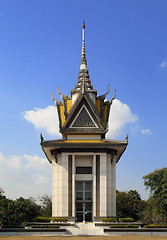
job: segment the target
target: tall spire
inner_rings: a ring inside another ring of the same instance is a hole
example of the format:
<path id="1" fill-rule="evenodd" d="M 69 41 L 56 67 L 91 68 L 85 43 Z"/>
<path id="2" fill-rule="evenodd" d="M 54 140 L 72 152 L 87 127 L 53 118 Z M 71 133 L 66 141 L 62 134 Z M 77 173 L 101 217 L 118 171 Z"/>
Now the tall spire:
<path id="1" fill-rule="evenodd" d="M 87 68 L 87 64 L 85 50 L 85 22 L 83 19 L 82 30 L 82 53 L 80 67 L 78 78 L 77 85 L 75 85 L 75 88 L 71 91 L 71 95 L 72 95 L 76 93 L 80 93 L 80 91 L 83 95 L 85 92 L 97 94 L 97 91 L 93 89 L 93 87 L 89 78 L 89 73 Z"/>
<path id="2" fill-rule="evenodd" d="M 87 64 L 85 50 L 85 22 L 83 19 L 82 32 L 82 56 L 81 60 L 80 69 L 85 69 L 86 71 L 87 67 Z"/>

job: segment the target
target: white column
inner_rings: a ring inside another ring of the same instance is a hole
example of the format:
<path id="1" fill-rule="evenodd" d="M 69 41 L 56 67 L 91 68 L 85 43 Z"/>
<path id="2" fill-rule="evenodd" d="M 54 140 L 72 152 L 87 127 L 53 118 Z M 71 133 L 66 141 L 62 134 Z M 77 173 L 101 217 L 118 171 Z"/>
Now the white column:
<path id="1" fill-rule="evenodd" d="M 59 216 L 66 217 L 68 216 L 68 154 L 66 153 L 62 153 L 61 169 L 62 171 L 61 179 L 62 185 L 62 193 L 61 197 L 62 205 L 62 214 Z"/>
<path id="2" fill-rule="evenodd" d="M 54 155 L 52 158 L 52 217 L 58 216 L 57 215 L 57 163 L 55 161 Z"/>
<path id="3" fill-rule="evenodd" d="M 111 154 L 107 154 L 107 216 L 112 216 L 111 211 L 111 200 L 112 202 L 111 197 L 111 193 L 112 189 L 111 191 L 112 186 L 111 173 Z"/>
<path id="4" fill-rule="evenodd" d="M 93 215 L 95 218 L 96 214 L 96 156 L 94 153 L 93 158 L 93 165 L 92 163 L 93 167 Z"/>
<path id="5" fill-rule="evenodd" d="M 107 154 L 105 153 L 101 153 L 100 156 L 100 216 L 102 217 L 106 217 L 107 215 Z"/>
<path id="6" fill-rule="evenodd" d="M 75 154 L 73 154 L 72 157 L 72 217 L 75 217 Z"/>
<path id="7" fill-rule="evenodd" d="M 60 154 L 58 158 L 57 167 L 57 174 L 56 178 L 57 188 L 57 203 L 56 201 L 57 208 L 57 212 L 56 216 L 59 217 L 63 216 L 62 215 L 62 168 L 61 164 L 62 160 L 62 154 Z"/>
<path id="8" fill-rule="evenodd" d="M 111 216 L 116 216 L 116 155 L 115 155 L 112 162 L 111 167 Z"/>

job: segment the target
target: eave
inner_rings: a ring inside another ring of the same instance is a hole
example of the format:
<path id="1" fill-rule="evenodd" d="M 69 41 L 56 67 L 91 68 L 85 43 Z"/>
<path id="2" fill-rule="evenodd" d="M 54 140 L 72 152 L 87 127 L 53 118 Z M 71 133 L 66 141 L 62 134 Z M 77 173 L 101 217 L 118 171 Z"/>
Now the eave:
<path id="1" fill-rule="evenodd" d="M 115 151 L 117 152 L 116 156 L 116 161 L 117 163 L 125 150 L 128 144 L 128 143 L 124 141 L 106 140 L 50 140 L 52 141 L 47 141 L 41 142 L 41 146 L 44 152 L 50 163 L 52 162 L 52 158 L 51 151 L 53 150 L 57 152 L 58 153 L 66 152 L 73 153 L 81 152 L 88 153 L 92 152 L 99 153 L 103 152 L 108 153 L 109 153 L 114 150 Z"/>

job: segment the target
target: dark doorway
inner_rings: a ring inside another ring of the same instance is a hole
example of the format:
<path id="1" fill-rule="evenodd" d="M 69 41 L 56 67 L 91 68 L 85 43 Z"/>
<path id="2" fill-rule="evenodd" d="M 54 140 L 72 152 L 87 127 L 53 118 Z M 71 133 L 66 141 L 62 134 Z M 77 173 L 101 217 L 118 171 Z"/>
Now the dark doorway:
<path id="1" fill-rule="evenodd" d="M 91 222 L 92 220 L 92 204 L 93 206 L 92 197 L 92 181 L 76 181 L 76 221 L 79 222 Z"/>

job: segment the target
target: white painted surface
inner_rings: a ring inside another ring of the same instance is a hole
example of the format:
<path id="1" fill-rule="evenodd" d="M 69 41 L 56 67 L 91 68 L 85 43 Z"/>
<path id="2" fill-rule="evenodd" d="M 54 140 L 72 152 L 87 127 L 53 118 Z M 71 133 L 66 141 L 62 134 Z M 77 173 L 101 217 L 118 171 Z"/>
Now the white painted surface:
<path id="1" fill-rule="evenodd" d="M 116 155 L 113 159 L 113 161 L 111 165 L 111 216 L 116 216 Z"/>
<path id="2" fill-rule="evenodd" d="M 72 94 L 72 106 L 78 97 L 80 95 L 78 94 L 80 93 L 76 93 Z"/>
<path id="3" fill-rule="evenodd" d="M 62 153 L 62 165 L 61 163 L 62 169 L 62 174 L 61 178 L 63 179 L 61 179 L 62 185 L 62 193 L 61 197 L 62 209 L 62 215 L 59 216 L 66 217 L 68 216 L 68 154 L 66 153 Z"/>
<path id="4" fill-rule="evenodd" d="M 107 157 L 106 153 L 101 153 L 100 156 L 100 216 L 107 216 Z"/>
<path id="5" fill-rule="evenodd" d="M 93 175 L 92 178 L 93 176 L 93 217 L 97 216 L 96 215 L 96 156 L 94 153 L 93 158 L 93 173 L 92 171 Z"/>
<path id="6" fill-rule="evenodd" d="M 72 217 L 75 217 L 75 167 L 76 169 L 75 160 L 75 156 L 73 153 L 72 158 Z"/>

